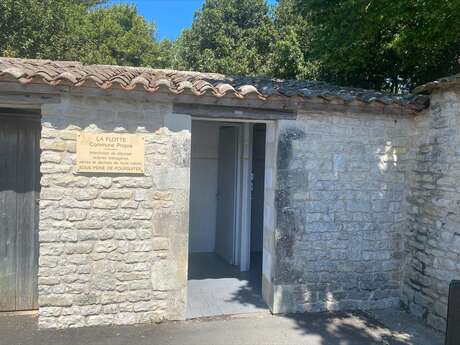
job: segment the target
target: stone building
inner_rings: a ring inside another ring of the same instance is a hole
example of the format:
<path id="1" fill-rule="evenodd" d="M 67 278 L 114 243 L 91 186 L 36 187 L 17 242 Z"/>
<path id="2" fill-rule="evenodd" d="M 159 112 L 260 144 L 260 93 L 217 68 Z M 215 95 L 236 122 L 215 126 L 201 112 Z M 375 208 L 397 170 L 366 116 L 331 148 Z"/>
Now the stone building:
<path id="1" fill-rule="evenodd" d="M 261 298 L 273 313 L 382 308 L 401 304 L 439 331 L 445 328 L 448 283 L 460 276 L 460 126 L 460 76 L 448 78 L 419 87 L 409 98 L 366 90 L 338 87 L 319 82 L 270 80 L 266 78 L 234 78 L 213 74 L 112 66 L 85 66 L 78 63 L 0 58 L 0 311 L 38 309 L 40 327 L 73 327 L 182 320 L 187 317 L 189 280 L 192 252 L 215 252 L 224 261 L 245 272 L 257 263 L 256 254 L 261 253 Z M 195 269 L 212 264 L 202 260 Z"/>

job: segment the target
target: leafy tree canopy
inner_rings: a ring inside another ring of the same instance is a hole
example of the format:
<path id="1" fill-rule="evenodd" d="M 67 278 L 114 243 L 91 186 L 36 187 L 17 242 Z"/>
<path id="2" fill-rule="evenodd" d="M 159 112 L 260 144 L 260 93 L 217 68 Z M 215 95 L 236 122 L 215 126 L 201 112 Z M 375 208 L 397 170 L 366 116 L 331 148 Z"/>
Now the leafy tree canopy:
<path id="1" fill-rule="evenodd" d="M 233 74 L 264 74 L 283 78 L 318 79 L 344 85 L 399 92 L 410 90 L 414 86 L 459 71 L 460 37 L 460 0 L 279 0 L 273 11 L 268 10 L 265 0 L 208 0 L 196 14 L 191 29 L 185 30 L 176 44 L 176 67 Z"/>
<path id="2" fill-rule="evenodd" d="M 135 7 L 130 5 L 108 5 L 108 0 L 0 0 L 0 55 L 9 56 L 63 60 L 77 60 L 87 63 L 113 64 L 183 69 L 245 75 L 266 75 L 283 78 L 319 79 L 338 84 L 399 92 L 409 90 L 414 86 L 443 76 L 459 72 L 460 36 L 460 0 L 279 0 L 275 8 L 270 8 L 264 0 L 206 0 L 201 9 L 197 11 L 191 28 L 184 30 L 176 42 L 155 40 L 155 26 L 138 14 Z"/>
<path id="3" fill-rule="evenodd" d="M 279 78 L 294 79 L 316 79 L 318 75 L 318 64 L 311 55 L 311 39 L 310 35 L 311 25 L 299 13 L 294 0 L 280 0 L 273 14 L 273 19 L 276 31 L 276 39 L 272 46 L 269 61 L 270 74 Z"/>
<path id="4" fill-rule="evenodd" d="M 248 75 L 269 73 L 267 61 L 275 38 L 275 31 L 273 23 L 269 16 L 269 8 L 265 0 L 206 0 L 201 10 L 197 11 L 191 28 L 184 30 L 176 45 L 177 53 L 177 67 L 184 69 L 232 74 L 241 74 Z"/>
<path id="5" fill-rule="evenodd" d="M 455 0 L 295 0 L 307 21 L 311 23 L 312 56 L 320 63 L 320 78 L 341 84 L 396 91 L 412 88 L 415 85 L 457 72 L 459 66 L 457 62 L 460 51 L 460 1 Z"/>
<path id="6" fill-rule="evenodd" d="M 76 45 L 80 51 L 73 50 L 72 55 L 78 56 L 80 54 L 79 60 L 85 63 L 91 63 L 114 64 L 136 66 L 157 66 L 157 60 L 160 56 L 160 45 L 153 40 L 155 29 L 153 25 L 146 22 L 144 18 L 138 15 L 135 7 L 127 5 L 118 5 L 107 8 L 97 8 L 96 10 L 88 12 L 82 19 L 78 33 L 75 37 Z"/>
<path id="7" fill-rule="evenodd" d="M 168 42 L 157 42 L 154 37 L 156 27 L 137 14 L 135 6 L 125 5 L 101 6 L 107 1 L 99 0 L 1 0 L 0 5 L 0 55 L 7 56 L 64 60 L 76 60 L 88 63 L 114 64 L 140 66 L 166 67 L 169 63 L 165 58 L 165 54 L 171 54 L 162 50 L 171 48 Z"/>

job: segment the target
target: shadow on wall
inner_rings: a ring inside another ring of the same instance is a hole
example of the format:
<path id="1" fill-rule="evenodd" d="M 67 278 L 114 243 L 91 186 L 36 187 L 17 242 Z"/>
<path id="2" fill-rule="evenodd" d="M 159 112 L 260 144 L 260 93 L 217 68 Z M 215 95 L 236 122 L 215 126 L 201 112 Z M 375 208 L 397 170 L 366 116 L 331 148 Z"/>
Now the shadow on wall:
<path id="1" fill-rule="evenodd" d="M 51 124 L 55 130 L 78 130 L 83 129 L 87 130 L 116 131 L 121 133 L 154 132 L 160 128 L 169 127 L 165 125 L 165 116 L 172 113 L 171 105 L 167 103 L 155 103 L 135 101 L 128 98 L 106 97 L 89 97 L 70 95 L 62 97 L 61 102 L 57 104 L 47 104 L 42 107 L 42 120 L 46 128 Z M 171 131 L 177 132 L 176 128 L 172 128 Z"/>

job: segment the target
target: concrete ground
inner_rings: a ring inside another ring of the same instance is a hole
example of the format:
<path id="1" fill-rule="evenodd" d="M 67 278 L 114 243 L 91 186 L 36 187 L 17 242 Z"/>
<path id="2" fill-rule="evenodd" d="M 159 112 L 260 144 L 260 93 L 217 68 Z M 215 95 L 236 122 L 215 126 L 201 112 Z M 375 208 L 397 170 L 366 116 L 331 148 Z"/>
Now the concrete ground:
<path id="1" fill-rule="evenodd" d="M 251 260 L 251 270 L 247 272 L 240 272 L 238 268 L 229 264 L 219 257 L 214 253 L 194 253 L 189 255 L 189 267 L 187 292 L 188 294 L 188 302 L 186 316 L 187 319 L 220 315 L 227 315 L 263 312 L 269 313 L 269 309 L 263 300 L 261 294 L 261 268 L 262 262 L 261 255 L 252 255 Z"/>
<path id="2" fill-rule="evenodd" d="M 60 330 L 38 330 L 36 316 L 24 316 L 0 315 L 0 345 L 152 345 L 156 344 L 173 345 L 191 344 L 204 345 L 245 344 L 249 345 L 282 344 L 327 345 L 371 345 L 375 344 L 416 345 L 439 345 L 443 343 L 441 337 L 412 318 L 396 309 L 390 309 L 371 313 L 354 312 L 350 313 L 325 313 L 273 316 L 265 313 L 212 319 L 201 319 L 182 322 L 172 322 L 154 325 L 102 327 Z M 381 321 L 390 322 L 384 325 Z"/>

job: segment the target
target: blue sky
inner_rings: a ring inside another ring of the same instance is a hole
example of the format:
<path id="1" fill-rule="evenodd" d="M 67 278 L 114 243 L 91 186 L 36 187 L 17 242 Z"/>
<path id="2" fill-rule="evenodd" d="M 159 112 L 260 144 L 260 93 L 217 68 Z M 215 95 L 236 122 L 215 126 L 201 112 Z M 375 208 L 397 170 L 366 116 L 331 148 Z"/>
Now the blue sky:
<path id="1" fill-rule="evenodd" d="M 175 39 L 183 29 L 189 27 L 192 22 L 194 12 L 202 6 L 204 0 L 112 0 L 111 3 L 128 3 L 136 5 L 138 12 L 148 20 L 155 22 L 157 29 L 157 38 L 162 39 L 166 38 Z M 268 3 L 275 4 L 277 0 L 268 0 Z"/>

